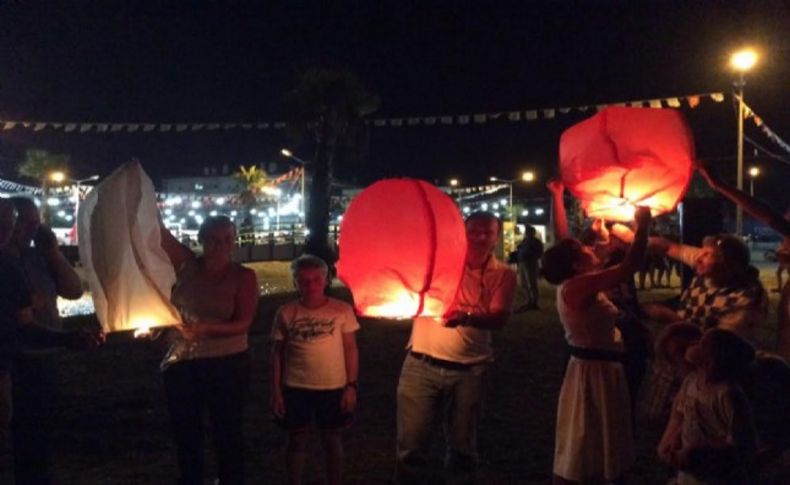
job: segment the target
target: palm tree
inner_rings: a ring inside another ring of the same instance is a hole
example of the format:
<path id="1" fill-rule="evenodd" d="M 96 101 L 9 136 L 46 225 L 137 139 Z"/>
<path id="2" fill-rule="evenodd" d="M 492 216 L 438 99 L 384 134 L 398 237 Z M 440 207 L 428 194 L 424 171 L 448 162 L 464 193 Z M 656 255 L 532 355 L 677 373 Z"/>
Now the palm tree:
<path id="1" fill-rule="evenodd" d="M 354 74 L 347 70 L 312 68 L 302 74 L 296 87 L 291 94 L 292 112 L 297 116 L 295 121 L 300 133 L 308 136 L 315 145 L 314 157 L 308 167 L 312 173 L 307 218 L 308 234 L 305 245 L 305 252 L 319 256 L 333 266 L 336 256 L 329 244 L 330 200 L 334 164 L 340 148 L 353 148 L 359 146 L 365 132 L 363 118 L 377 110 L 379 105 L 379 98 L 368 91 Z"/>
<path id="2" fill-rule="evenodd" d="M 49 189 L 52 175 L 56 173 L 65 173 L 69 162 L 69 155 L 52 153 L 42 149 L 28 149 L 25 154 L 25 159 L 17 168 L 18 175 L 37 180 L 42 189 L 42 218 L 45 224 L 49 225 L 51 217 L 47 202 L 49 194 Z"/>
<path id="3" fill-rule="evenodd" d="M 239 172 L 234 173 L 234 177 L 241 183 L 241 190 L 239 194 L 239 199 L 244 208 L 244 216 L 240 232 L 242 241 L 248 242 L 254 230 L 254 224 L 251 217 L 250 212 L 258 202 L 260 198 L 270 198 L 274 186 L 264 170 L 253 165 L 248 168 L 243 166 L 239 166 Z"/>

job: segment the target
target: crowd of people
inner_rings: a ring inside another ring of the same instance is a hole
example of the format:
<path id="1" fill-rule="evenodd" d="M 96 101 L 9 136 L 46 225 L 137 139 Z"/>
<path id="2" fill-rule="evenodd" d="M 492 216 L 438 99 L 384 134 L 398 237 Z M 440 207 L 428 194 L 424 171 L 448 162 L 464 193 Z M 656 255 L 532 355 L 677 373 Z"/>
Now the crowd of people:
<path id="1" fill-rule="evenodd" d="M 768 313 L 768 298 L 743 242 L 733 235 L 710 235 L 699 248 L 685 245 L 672 238 L 651 236 L 652 219 L 649 208 L 637 208 L 633 227 L 594 221 L 579 239 L 571 238 L 564 211 L 562 183 L 551 181 L 558 242 L 545 250 L 532 228 L 516 253 L 526 302 L 515 311 L 539 309 L 538 274 L 556 287 L 556 307 L 568 346 L 568 357 L 559 395 L 555 431 L 553 476 L 555 483 L 625 483 L 635 459 L 634 440 L 639 415 L 667 423 L 656 449 L 660 459 L 678 471 L 675 483 L 747 483 L 770 472 L 787 478 L 788 425 L 785 418 L 790 349 L 790 283 L 781 290 L 776 355 L 755 350 L 754 340 Z M 397 483 L 474 483 L 479 479 L 478 424 L 494 350 L 490 333 L 503 328 L 510 319 L 518 285 L 516 273 L 493 255 L 502 227 L 493 213 L 475 212 L 466 217 L 467 256 L 454 310 L 442 318 L 415 318 L 397 386 L 395 476 Z M 180 244 L 162 225 L 162 246 L 177 273 L 171 299 L 184 321 L 165 332 L 169 347 L 161 366 L 181 484 L 204 484 L 204 414 L 208 415 L 219 484 L 244 484 L 243 410 L 250 378 L 249 331 L 256 314 L 258 297 L 255 273 L 231 260 L 237 229 L 227 216 L 211 216 L 200 227 L 201 255 Z M 93 349 L 104 341 L 101 331 L 62 331 L 55 298 L 78 298 L 82 292 L 81 280 L 60 253 L 49 228 L 40 224 L 37 208 L 29 199 L 0 200 L 0 482 L 20 484 L 52 484 L 47 459 L 55 380 L 48 348 Z M 288 483 L 302 483 L 311 430 L 318 430 L 328 483 L 343 483 L 342 432 L 352 424 L 357 403 L 359 367 L 356 332 L 360 327 L 351 305 L 326 295 L 330 271 L 321 258 L 304 254 L 290 265 L 298 298 L 280 307 L 271 326 L 271 412 L 287 435 L 285 466 Z M 635 276 L 645 269 L 646 255 L 687 265 L 696 273 L 674 306 L 639 303 Z M 789 239 L 790 223 L 773 210 L 721 182 L 703 166 L 699 170 L 713 188 Z M 432 469 L 430 438 L 438 423 L 445 433 L 444 469 Z M 645 323 L 654 323 L 655 338 Z"/>

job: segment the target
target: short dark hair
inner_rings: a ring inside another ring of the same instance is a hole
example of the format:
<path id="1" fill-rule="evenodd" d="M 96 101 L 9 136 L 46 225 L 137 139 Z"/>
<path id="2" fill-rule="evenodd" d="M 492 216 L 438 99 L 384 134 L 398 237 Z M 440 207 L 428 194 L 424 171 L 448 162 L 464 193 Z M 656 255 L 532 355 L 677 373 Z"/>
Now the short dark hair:
<path id="1" fill-rule="evenodd" d="M 467 224 L 474 221 L 478 220 L 485 221 L 497 221 L 498 230 L 502 228 L 502 221 L 493 213 L 489 211 L 480 211 L 475 211 L 471 213 L 466 217 L 465 222 Z"/>
<path id="2" fill-rule="evenodd" d="M 655 353 L 656 359 L 666 362 L 669 360 L 668 349 L 669 343 L 673 341 L 681 341 L 688 346 L 695 342 L 699 341 L 703 333 L 701 328 L 690 323 L 684 322 L 677 322 L 664 327 L 658 334 L 655 345 Z"/>
<path id="3" fill-rule="evenodd" d="M 226 225 L 232 228 L 235 235 L 236 229 L 235 224 L 228 216 L 222 215 L 208 216 L 200 226 L 198 232 L 198 241 L 202 243 L 206 235 L 215 228 L 221 226 Z"/>
<path id="4" fill-rule="evenodd" d="M 582 246 L 578 240 L 572 238 L 568 238 L 560 241 L 546 251 L 541 258 L 542 275 L 551 284 L 557 285 L 575 275 L 574 265 L 581 250 Z"/>
<path id="5" fill-rule="evenodd" d="M 525 229 L 525 233 L 530 236 L 531 236 L 535 235 L 537 231 L 535 227 L 531 225 L 527 225 Z"/>

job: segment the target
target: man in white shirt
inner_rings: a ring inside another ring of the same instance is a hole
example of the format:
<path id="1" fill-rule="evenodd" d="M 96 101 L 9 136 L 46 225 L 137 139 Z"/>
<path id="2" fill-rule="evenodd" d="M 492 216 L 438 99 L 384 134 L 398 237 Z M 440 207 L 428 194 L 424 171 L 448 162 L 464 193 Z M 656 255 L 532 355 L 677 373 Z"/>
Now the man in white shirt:
<path id="1" fill-rule="evenodd" d="M 466 219 L 467 252 L 465 269 L 457 298 L 457 308 L 444 319 L 419 317 L 414 320 L 411 338 L 397 389 L 397 461 L 396 478 L 399 483 L 419 483 L 431 480 L 426 471 L 431 431 L 436 415 L 441 416 L 446 434 L 447 448 L 445 467 L 451 483 L 475 483 L 477 473 L 476 424 L 482 401 L 486 369 L 493 358 L 490 331 L 501 329 L 509 321 L 516 283 L 515 273 L 492 254 L 501 230 L 500 221 L 490 212 L 475 212 Z"/>

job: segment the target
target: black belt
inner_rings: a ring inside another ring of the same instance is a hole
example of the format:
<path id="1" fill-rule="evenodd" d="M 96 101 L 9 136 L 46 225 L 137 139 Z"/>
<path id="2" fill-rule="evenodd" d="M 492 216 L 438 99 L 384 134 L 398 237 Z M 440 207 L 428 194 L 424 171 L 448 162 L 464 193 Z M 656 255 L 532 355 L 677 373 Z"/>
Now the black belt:
<path id="1" fill-rule="evenodd" d="M 586 360 L 605 361 L 625 363 L 626 355 L 624 352 L 608 350 L 577 347 L 573 346 L 569 346 L 571 355 L 579 359 Z"/>
<path id="2" fill-rule="evenodd" d="M 449 370 L 469 370 L 480 364 L 466 364 L 435 358 L 429 355 L 411 350 L 409 350 L 409 355 L 416 359 L 420 360 L 434 366 Z"/>

